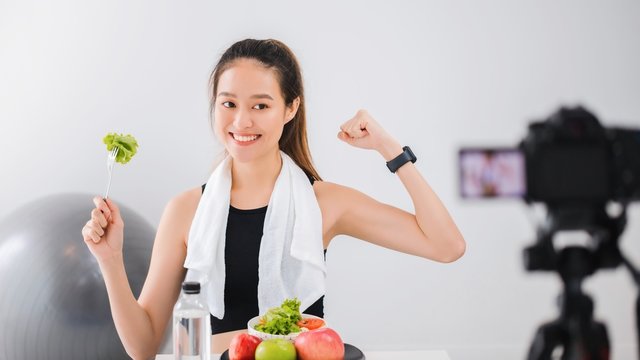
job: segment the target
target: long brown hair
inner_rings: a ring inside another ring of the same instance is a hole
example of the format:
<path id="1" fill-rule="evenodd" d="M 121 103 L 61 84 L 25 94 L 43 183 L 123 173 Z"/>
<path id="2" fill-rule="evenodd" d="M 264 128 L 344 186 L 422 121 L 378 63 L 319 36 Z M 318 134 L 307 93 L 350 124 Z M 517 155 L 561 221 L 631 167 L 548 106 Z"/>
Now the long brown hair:
<path id="1" fill-rule="evenodd" d="M 210 101 L 210 114 L 213 114 L 217 92 L 217 87 L 221 74 L 231 66 L 235 60 L 243 58 L 257 60 L 266 67 L 272 69 L 276 72 L 281 91 L 286 105 L 291 106 L 296 98 L 300 97 L 300 103 L 297 112 L 293 119 L 285 124 L 279 143 L 280 149 L 292 158 L 299 167 L 311 178 L 315 180 L 322 180 L 314 167 L 308 145 L 306 126 L 306 118 L 304 92 L 301 70 L 295 55 L 285 44 L 277 40 L 271 39 L 262 40 L 246 39 L 235 43 L 224 52 L 211 74 L 209 84 L 211 90 Z"/>

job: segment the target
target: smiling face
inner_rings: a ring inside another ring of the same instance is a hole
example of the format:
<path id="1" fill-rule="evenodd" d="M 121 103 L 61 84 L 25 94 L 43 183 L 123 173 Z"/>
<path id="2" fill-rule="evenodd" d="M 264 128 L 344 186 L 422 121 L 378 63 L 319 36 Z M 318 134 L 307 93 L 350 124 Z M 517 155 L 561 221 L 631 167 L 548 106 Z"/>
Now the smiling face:
<path id="1" fill-rule="evenodd" d="M 276 72 L 255 60 L 241 58 L 237 60 L 220 75 L 217 86 L 217 91 L 214 108 L 215 134 L 235 161 L 247 162 L 274 155 L 279 149 L 278 142 L 282 133 L 284 125 L 294 117 L 299 99 L 286 107 Z"/>

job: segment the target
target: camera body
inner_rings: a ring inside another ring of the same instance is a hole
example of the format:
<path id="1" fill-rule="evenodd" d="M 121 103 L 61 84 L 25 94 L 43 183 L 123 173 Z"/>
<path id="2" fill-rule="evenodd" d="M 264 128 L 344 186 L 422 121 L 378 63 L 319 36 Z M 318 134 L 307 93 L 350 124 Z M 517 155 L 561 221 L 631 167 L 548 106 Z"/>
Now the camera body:
<path id="1" fill-rule="evenodd" d="M 523 199 L 528 202 L 541 202 L 554 207 L 580 207 L 604 204 L 609 201 L 617 201 L 623 203 L 640 200 L 640 129 L 604 128 L 593 114 L 581 107 L 570 108 L 562 107 L 545 120 L 530 123 L 528 132 L 517 148 L 464 148 L 459 151 L 460 177 L 460 193 L 463 198 L 500 198 L 507 197 Z"/>
<path id="2" fill-rule="evenodd" d="M 594 205 L 603 204 L 611 200 L 626 203 L 640 199 L 640 129 L 604 128 L 593 114 L 581 107 L 574 108 L 561 108 L 544 121 L 530 124 L 528 133 L 519 146 L 525 160 L 526 183 L 527 189 L 524 199 L 531 202 L 541 202 L 554 206 L 562 205 L 573 206 Z"/>

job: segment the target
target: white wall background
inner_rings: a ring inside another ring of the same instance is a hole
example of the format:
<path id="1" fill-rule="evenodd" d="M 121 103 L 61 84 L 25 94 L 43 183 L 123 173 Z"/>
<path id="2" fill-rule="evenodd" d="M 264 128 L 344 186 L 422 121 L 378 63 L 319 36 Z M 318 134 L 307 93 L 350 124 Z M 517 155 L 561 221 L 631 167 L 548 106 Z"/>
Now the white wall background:
<path id="1" fill-rule="evenodd" d="M 142 148 L 129 166 L 117 166 L 111 193 L 115 199 L 135 209 L 156 225 L 166 202 L 177 193 L 204 182 L 217 149 L 208 126 L 207 78 L 216 60 L 229 44 L 246 37 L 283 39 L 297 54 L 303 67 L 307 89 L 310 145 L 321 174 L 327 180 L 355 187 L 385 202 L 407 209 L 413 208 L 399 181 L 387 171 L 379 155 L 351 148 L 336 140 L 337 127 L 361 108 L 366 108 L 404 144 L 410 144 L 419 158 L 417 165 L 447 205 L 469 243 L 466 255 L 456 263 L 443 265 L 388 251 L 346 237 L 335 240 L 328 254 L 329 286 L 326 302 L 327 317 L 347 341 L 365 349 L 447 349 L 453 359 L 523 359 L 537 325 L 556 316 L 555 297 L 561 287 L 555 275 L 525 273 L 520 251 L 534 239 L 534 225 L 526 207 L 517 201 L 463 202 L 457 195 L 456 150 L 463 145 L 513 145 L 524 136 L 529 120 L 544 118 L 561 104 L 584 103 L 608 125 L 619 124 L 640 127 L 640 2 L 636 1 L 386 1 L 317 2 L 279 1 L 118 1 L 92 2 L 68 0 L 44 2 L 2 0 L 0 4 L 0 132 L 3 157 L 0 169 L 0 218 L 16 207 L 47 194 L 63 192 L 102 193 L 106 180 L 105 151 L 100 139 L 105 133 L 115 131 L 135 134 Z M 596 302 L 596 315 L 608 323 L 613 345 L 613 359 L 635 358 L 633 308 L 636 292 L 626 271 L 600 272 L 586 283 Z M 640 265 L 640 208 L 633 206 L 627 231 L 621 241 L 623 249 Z"/>

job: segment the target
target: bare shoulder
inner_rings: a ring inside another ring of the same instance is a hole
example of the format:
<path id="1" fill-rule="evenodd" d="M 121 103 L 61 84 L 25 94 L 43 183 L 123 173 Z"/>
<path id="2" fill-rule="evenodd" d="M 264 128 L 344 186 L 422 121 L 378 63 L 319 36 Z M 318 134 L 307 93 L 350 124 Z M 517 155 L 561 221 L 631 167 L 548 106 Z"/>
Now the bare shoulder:
<path id="1" fill-rule="evenodd" d="M 322 214 L 323 226 L 323 235 L 325 248 L 327 247 L 332 238 L 341 233 L 341 231 L 338 226 L 339 221 L 347 209 L 350 202 L 355 200 L 360 193 L 356 190 L 345 186 L 330 182 L 324 181 L 315 181 L 313 187 Z"/>
<path id="2" fill-rule="evenodd" d="M 346 186 L 330 182 L 322 181 L 318 181 L 314 183 L 314 190 L 320 206 L 323 211 L 327 211 L 333 213 L 338 217 L 344 215 L 348 211 L 352 211 L 355 209 L 380 204 L 379 202 L 360 191 L 356 189 Z"/>
<path id="3" fill-rule="evenodd" d="M 179 194 L 172 198 L 167 204 L 164 211 L 161 222 L 161 227 L 168 231 L 175 232 L 174 234 L 179 235 L 185 242 L 202 193 L 201 187 L 195 187 Z"/>
<path id="4" fill-rule="evenodd" d="M 345 196 L 353 196 L 356 190 L 342 185 L 326 181 L 316 181 L 313 186 L 316 197 L 321 207 L 326 206 L 334 206 L 338 205 L 343 201 L 339 201 Z"/>
<path id="5" fill-rule="evenodd" d="M 168 208 L 174 208 L 179 211 L 189 213 L 189 212 L 194 213 L 197 207 L 202 194 L 202 189 L 200 186 L 187 190 L 177 195 L 171 199 L 167 205 Z"/>

